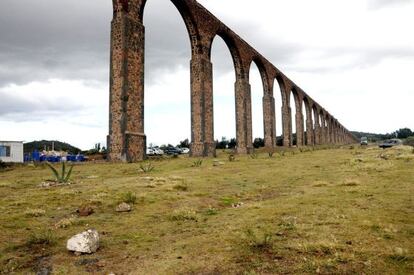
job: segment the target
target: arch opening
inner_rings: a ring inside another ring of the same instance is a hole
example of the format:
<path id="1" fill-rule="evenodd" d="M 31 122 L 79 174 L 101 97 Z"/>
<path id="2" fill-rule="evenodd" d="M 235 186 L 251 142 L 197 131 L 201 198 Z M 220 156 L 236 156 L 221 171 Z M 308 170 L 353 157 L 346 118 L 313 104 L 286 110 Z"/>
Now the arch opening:
<path id="1" fill-rule="evenodd" d="M 310 131 L 310 129 L 308 129 L 308 122 L 307 124 L 308 118 L 308 105 L 306 98 L 303 99 L 301 103 L 301 108 L 303 116 L 303 144 L 305 145 L 309 145 L 310 143 L 310 141 L 308 141 L 308 131 Z"/>
<path id="2" fill-rule="evenodd" d="M 283 135 L 284 137 L 283 128 L 283 117 L 282 113 L 283 99 L 283 94 L 285 90 L 284 84 L 283 81 L 280 76 L 277 76 L 274 81 L 278 85 L 273 85 L 274 87 L 275 108 L 276 122 L 276 134 L 277 140 L 276 142 L 277 146 L 283 146 Z"/>
<path id="3" fill-rule="evenodd" d="M 299 100 L 297 91 L 293 88 L 290 92 L 290 99 L 289 101 L 291 113 L 290 114 L 290 122 L 291 120 L 290 127 L 292 136 L 291 137 L 292 142 L 290 143 L 294 146 L 297 146 L 298 136 L 297 127 L 296 114 L 301 111 L 300 110 L 301 106 Z"/>
<path id="4" fill-rule="evenodd" d="M 166 3 L 162 0 L 153 0 L 145 6 L 144 22 L 146 30 L 145 41 L 145 45 L 169 45 L 169 48 L 153 47 L 145 47 L 145 95 L 144 100 L 145 104 L 144 113 L 145 127 L 145 132 L 147 136 L 147 148 L 159 146 L 161 147 L 171 145 L 175 146 L 180 143 L 186 147 L 190 145 L 191 133 L 190 70 L 188 63 L 191 58 L 191 43 L 189 39 L 189 32 L 186 20 L 182 15 L 180 10 L 170 2 Z M 163 10 L 157 9 L 160 5 L 164 6 Z M 165 28 L 172 31 L 165 32 Z M 159 20 L 156 18 L 164 18 L 164 20 Z"/>
<path id="5" fill-rule="evenodd" d="M 236 144 L 236 121 L 235 114 L 236 110 L 235 105 L 235 99 L 234 84 L 236 80 L 235 67 L 235 62 L 228 45 L 221 35 L 217 35 L 213 41 L 210 54 L 213 65 L 213 87 L 214 95 L 213 99 L 214 103 L 214 130 L 217 149 L 234 148 Z"/>
<path id="6" fill-rule="evenodd" d="M 256 62 L 252 62 L 250 67 L 249 74 L 249 81 L 251 89 L 251 97 L 252 119 L 252 126 L 253 142 L 253 146 L 256 148 L 264 147 L 264 131 L 263 108 L 264 84 L 263 80 L 263 76 L 260 69 Z"/>

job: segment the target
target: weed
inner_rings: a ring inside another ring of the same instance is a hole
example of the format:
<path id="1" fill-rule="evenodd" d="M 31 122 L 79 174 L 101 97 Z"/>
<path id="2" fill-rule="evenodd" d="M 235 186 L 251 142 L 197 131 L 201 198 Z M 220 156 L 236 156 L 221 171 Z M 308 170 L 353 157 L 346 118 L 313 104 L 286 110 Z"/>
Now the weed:
<path id="1" fill-rule="evenodd" d="M 25 216 L 30 217 L 37 217 L 44 216 L 46 212 L 45 210 L 41 209 L 28 209 L 24 212 Z"/>
<path id="2" fill-rule="evenodd" d="M 149 173 L 153 171 L 155 167 L 153 166 L 151 162 L 144 162 L 146 163 L 141 163 L 140 166 L 141 171 L 145 173 Z"/>
<path id="3" fill-rule="evenodd" d="M 123 193 L 120 195 L 120 199 L 122 203 L 123 202 L 131 204 L 135 204 L 137 202 L 137 198 L 136 194 L 130 191 Z"/>
<path id="4" fill-rule="evenodd" d="M 233 154 L 229 154 L 228 158 L 229 162 L 234 162 L 236 159 L 235 155 Z"/>
<path id="5" fill-rule="evenodd" d="M 272 151 L 268 152 L 268 154 L 269 158 L 273 158 L 274 153 L 275 152 Z"/>
<path id="6" fill-rule="evenodd" d="M 197 159 L 199 160 L 194 161 L 192 165 L 192 167 L 201 167 L 203 162 L 203 160 L 201 159 Z"/>
<path id="7" fill-rule="evenodd" d="M 237 203 L 235 199 L 230 197 L 222 197 L 221 200 L 222 204 L 224 204 L 226 206 L 231 206 L 236 203 Z"/>
<path id="8" fill-rule="evenodd" d="M 280 221 L 279 226 L 281 229 L 291 231 L 296 230 L 297 219 L 298 218 L 289 216 L 287 217 L 283 217 L 281 223 Z"/>
<path id="9" fill-rule="evenodd" d="M 263 251 L 264 250 L 268 250 L 273 248 L 272 234 L 265 232 L 257 233 L 255 232 L 251 229 L 247 229 L 245 233 L 245 239 L 249 247 L 255 250 Z"/>
<path id="10" fill-rule="evenodd" d="M 213 216 L 213 215 L 217 215 L 218 214 L 218 210 L 212 207 L 212 206 L 208 206 L 210 207 L 206 210 L 206 215 Z"/>
<path id="11" fill-rule="evenodd" d="M 184 209 L 180 209 L 174 210 L 170 218 L 173 221 L 197 221 L 198 219 L 196 211 L 192 209 L 182 208 Z"/>
<path id="12" fill-rule="evenodd" d="M 61 183 L 68 183 L 70 179 L 73 169 L 74 165 L 71 165 L 71 166 L 66 174 L 66 166 L 65 162 L 62 162 L 61 174 L 59 174 L 58 170 L 51 164 L 48 162 L 46 162 L 47 165 L 51 170 L 55 177 L 56 182 Z"/>
<path id="13" fill-rule="evenodd" d="M 334 255 L 336 251 L 336 250 L 333 244 L 327 243 L 310 243 L 312 244 L 307 244 L 303 245 L 303 249 L 305 253 L 317 255 Z"/>
<path id="14" fill-rule="evenodd" d="M 0 170 L 3 170 L 9 167 L 9 165 L 5 162 L 0 159 Z"/>
<path id="15" fill-rule="evenodd" d="M 48 230 L 42 230 L 44 231 L 35 232 L 30 234 L 27 240 L 25 245 L 29 247 L 31 247 L 37 245 L 54 245 L 56 242 L 56 238 L 52 231 Z"/>
<path id="16" fill-rule="evenodd" d="M 183 183 L 180 183 L 173 186 L 173 187 L 175 190 L 182 191 L 186 192 L 189 189 L 187 184 Z"/>
<path id="17" fill-rule="evenodd" d="M 257 159 L 258 158 L 258 154 L 256 153 L 252 153 L 251 155 L 250 153 L 250 158 L 253 159 Z"/>
<path id="18" fill-rule="evenodd" d="M 57 222 L 54 226 L 56 228 L 67 228 L 74 224 L 76 220 L 75 221 L 75 217 L 71 217 L 69 218 L 65 218 Z"/>

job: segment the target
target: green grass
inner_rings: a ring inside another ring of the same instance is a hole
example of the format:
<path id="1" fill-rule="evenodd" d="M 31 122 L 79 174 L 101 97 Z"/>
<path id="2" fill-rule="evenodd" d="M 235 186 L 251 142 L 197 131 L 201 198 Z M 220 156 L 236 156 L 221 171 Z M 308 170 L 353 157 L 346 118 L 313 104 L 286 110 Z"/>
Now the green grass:
<path id="1" fill-rule="evenodd" d="M 35 271 L 40 258 L 47 256 L 55 274 L 107 274 L 111 272 L 127 274 L 196 274 L 200 273 L 243 274 L 302 274 L 306 273 L 339 274 L 414 274 L 414 157 L 410 146 L 387 150 L 346 146 L 342 148 L 290 149 L 278 150 L 271 158 L 266 151 L 258 151 L 253 159 L 250 155 L 239 155 L 229 161 L 229 154 L 220 150 L 218 159 L 204 159 L 200 167 L 191 167 L 199 160 L 183 157 L 155 161 L 151 171 L 144 172 L 141 168 L 149 164 L 94 164 L 76 165 L 71 176 L 72 184 L 44 188 L 40 184 L 51 176 L 47 166 L 19 166 L 0 172 L 0 273 L 26 274 Z M 65 251 L 66 241 L 72 236 L 89 228 L 96 228 L 101 234 L 101 247 L 94 255 L 77 257 Z M 120 200 L 137 204 L 133 211 L 124 216 L 113 210 Z M 82 205 L 93 205 L 94 213 L 87 217 L 79 217 L 73 213 Z M 83 259 L 92 259 L 84 265 L 74 264 Z M 213 165 L 217 160 L 226 164 L 218 166 Z"/>

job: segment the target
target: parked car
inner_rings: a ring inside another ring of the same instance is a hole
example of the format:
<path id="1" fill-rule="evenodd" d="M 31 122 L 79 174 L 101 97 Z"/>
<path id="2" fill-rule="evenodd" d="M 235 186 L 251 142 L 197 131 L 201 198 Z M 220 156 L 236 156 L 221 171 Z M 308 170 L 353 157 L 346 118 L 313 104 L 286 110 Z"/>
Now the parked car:
<path id="1" fill-rule="evenodd" d="M 361 137 L 361 142 L 359 143 L 363 146 L 369 145 L 368 144 L 368 138 L 366 137 Z"/>
<path id="2" fill-rule="evenodd" d="M 173 147 L 168 147 L 163 150 L 165 154 L 170 155 L 177 155 L 182 154 L 182 152 L 179 148 Z"/>
<path id="3" fill-rule="evenodd" d="M 163 155 L 164 153 L 160 148 L 156 147 L 149 147 L 151 148 L 147 148 L 146 153 L 149 156 Z"/>
<path id="4" fill-rule="evenodd" d="M 155 147 L 153 148 L 154 150 L 156 155 L 163 155 L 164 154 L 163 149 L 162 151 L 159 147 Z"/>
<path id="5" fill-rule="evenodd" d="M 185 148 L 181 148 L 182 154 L 189 154 L 190 150 L 191 149 L 187 148 L 183 147 Z"/>
<path id="6" fill-rule="evenodd" d="M 149 156 L 154 156 L 156 154 L 154 149 L 152 148 L 147 148 L 146 150 L 146 154 Z"/>
<path id="7" fill-rule="evenodd" d="M 403 142 L 399 139 L 389 139 L 391 140 L 387 140 L 380 144 L 379 147 L 384 149 L 386 148 L 390 148 L 394 146 L 401 145 L 402 143 Z"/>

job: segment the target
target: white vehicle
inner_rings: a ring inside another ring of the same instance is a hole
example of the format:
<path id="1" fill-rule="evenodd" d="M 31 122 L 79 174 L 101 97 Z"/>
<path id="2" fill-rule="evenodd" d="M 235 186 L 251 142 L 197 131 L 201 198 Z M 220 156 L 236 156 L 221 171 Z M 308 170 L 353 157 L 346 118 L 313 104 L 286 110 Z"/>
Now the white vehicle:
<path id="1" fill-rule="evenodd" d="M 184 154 L 188 154 L 190 151 L 190 149 L 188 148 L 181 148 L 182 153 Z"/>
<path id="2" fill-rule="evenodd" d="M 146 153 L 148 156 L 152 156 L 156 154 L 154 149 L 152 148 L 148 148 L 146 149 Z"/>
<path id="3" fill-rule="evenodd" d="M 147 147 L 146 153 L 148 156 L 163 155 L 164 153 L 160 148 L 156 147 L 149 147 L 148 149 Z"/>
<path id="4" fill-rule="evenodd" d="M 154 150 L 156 155 L 163 155 L 164 154 L 163 150 L 162 150 L 159 148 L 153 148 L 153 150 Z"/>

